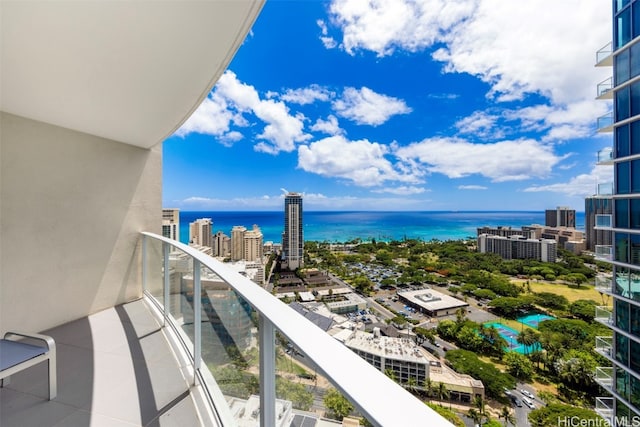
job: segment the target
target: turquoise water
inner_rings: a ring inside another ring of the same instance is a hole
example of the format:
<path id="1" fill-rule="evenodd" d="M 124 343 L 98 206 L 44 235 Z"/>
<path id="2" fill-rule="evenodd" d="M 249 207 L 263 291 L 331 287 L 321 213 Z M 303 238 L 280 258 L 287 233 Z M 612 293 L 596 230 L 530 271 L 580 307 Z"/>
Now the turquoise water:
<path id="1" fill-rule="evenodd" d="M 466 211 L 390 212 L 367 211 L 359 212 L 348 211 L 318 212 L 303 211 L 304 240 L 335 242 L 342 242 L 359 238 L 363 240 L 375 239 L 379 241 L 401 240 L 405 238 L 428 241 L 434 239 L 445 241 L 476 237 L 476 227 L 488 226 L 492 227 L 501 226 L 519 227 L 524 225 L 543 224 L 545 219 L 544 211 L 519 211 L 515 212 L 495 211 Z M 282 211 L 257 212 L 244 211 L 240 212 L 224 212 L 180 211 L 180 240 L 185 243 L 188 241 L 189 223 L 199 218 L 212 218 L 214 232 L 221 231 L 228 235 L 234 225 L 243 225 L 249 229 L 256 223 L 261 229 L 265 240 L 280 243 L 284 224 L 284 215 Z M 584 213 L 578 211 L 576 215 L 577 229 L 584 229 Z"/>
<path id="2" fill-rule="evenodd" d="M 552 320 L 556 318 L 545 314 L 531 314 L 517 319 L 519 322 L 536 329 L 538 328 L 539 323 L 545 320 Z"/>
<path id="3" fill-rule="evenodd" d="M 508 326 L 502 324 L 498 322 L 489 322 L 484 324 L 486 328 L 492 326 L 496 328 L 501 337 L 507 341 L 508 345 L 505 349 L 505 351 L 512 352 L 516 352 L 522 354 L 526 354 L 530 353 L 534 351 L 540 350 L 540 345 L 538 344 L 534 346 L 525 346 L 517 342 L 517 337 L 519 333 L 513 329 Z"/>

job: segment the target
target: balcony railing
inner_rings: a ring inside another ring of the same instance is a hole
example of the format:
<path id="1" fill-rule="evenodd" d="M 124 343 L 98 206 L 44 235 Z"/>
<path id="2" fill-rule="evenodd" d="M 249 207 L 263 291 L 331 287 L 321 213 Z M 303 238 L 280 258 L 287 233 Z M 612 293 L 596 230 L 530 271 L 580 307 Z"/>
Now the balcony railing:
<path id="1" fill-rule="evenodd" d="M 596 245 L 595 248 L 595 258 L 602 261 L 612 261 L 613 259 L 613 247 L 610 245 Z"/>
<path id="2" fill-rule="evenodd" d="M 613 338 L 612 336 L 596 336 L 595 350 L 606 357 L 611 357 Z"/>
<path id="3" fill-rule="evenodd" d="M 324 377 L 353 404 L 358 412 L 374 426 L 415 425 L 416 420 L 425 425 L 446 426 L 452 425 L 384 374 L 261 287 L 224 264 L 193 248 L 161 236 L 145 232 L 142 239 L 143 279 L 145 293 L 154 299 L 164 314 L 165 323 L 179 334 L 190 356 L 194 376 L 208 393 L 209 400 L 222 425 L 237 425 L 237 419 L 233 416 L 242 412 L 231 408 L 229 402 L 259 392 L 259 418 L 261 427 L 282 425 L 283 401 L 293 401 L 296 396 L 279 396 L 276 403 L 276 371 L 299 361 L 308 371 L 306 376 L 315 378 L 316 372 Z M 278 348 L 276 342 L 287 343 L 288 352 L 295 353 L 296 359 L 286 356 Z M 322 397 L 316 394 L 311 402 L 322 401 Z M 313 391 L 323 390 L 311 383 Z"/>
<path id="4" fill-rule="evenodd" d="M 611 41 L 601 48 L 596 52 L 596 66 L 612 66 L 613 62 L 612 60 L 613 46 Z"/>
<path id="5" fill-rule="evenodd" d="M 609 78 L 601 82 L 597 86 L 597 99 L 613 99 L 613 80 L 611 76 Z"/>
<path id="6" fill-rule="evenodd" d="M 599 292 L 607 294 L 612 294 L 612 276 L 603 274 L 598 274 L 595 278 L 595 289 Z"/>
<path id="7" fill-rule="evenodd" d="M 597 163 L 600 165 L 608 165 L 613 164 L 613 151 L 611 147 L 607 147 L 597 152 Z"/>
<path id="8" fill-rule="evenodd" d="M 613 116 L 613 112 L 610 112 L 606 114 L 597 118 L 597 132 L 602 133 L 608 132 L 612 132 L 613 128 L 614 119 Z"/>
<path id="9" fill-rule="evenodd" d="M 597 195 L 600 196 L 608 196 L 613 195 L 613 183 L 611 182 L 605 182 L 607 183 L 603 183 L 597 184 Z"/>
<path id="10" fill-rule="evenodd" d="M 611 397 L 596 397 L 595 412 L 603 418 L 607 420 L 611 421 L 614 414 L 615 399 Z M 608 425 L 614 425 L 612 422 Z"/>
<path id="11" fill-rule="evenodd" d="M 597 229 L 610 229 L 612 226 L 612 215 L 610 214 L 598 214 L 596 215 L 595 216 L 595 223 L 594 228 Z"/>
<path id="12" fill-rule="evenodd" d="M 613 317 L 611 308 L 606 306 L 596 306 L 595 313 L 595 320 L 608 326 L 611 326 L 613 323 Z"/>
<path id="13" fill-rule="evenodd" d="M 613 367 L 596 367 L 594 379 L 597 383 L 607 390 L 611 391 L 613 384 Z"/>

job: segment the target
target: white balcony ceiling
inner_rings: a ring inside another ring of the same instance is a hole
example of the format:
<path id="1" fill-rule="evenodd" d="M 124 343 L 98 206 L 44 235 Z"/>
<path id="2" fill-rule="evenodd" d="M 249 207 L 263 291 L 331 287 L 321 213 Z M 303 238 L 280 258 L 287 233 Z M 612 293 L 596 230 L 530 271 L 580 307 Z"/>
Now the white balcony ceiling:
<path id="1" fill-rule="evenodd" d="M 146 148 L 153 146 L 172 134 L 196 109 L 225 69 L 253 23 L 263 4 L 263 0 L 205 1 L 17 1 L 1 0 L 0 8 L 0 109 L 5 112 Z"/>

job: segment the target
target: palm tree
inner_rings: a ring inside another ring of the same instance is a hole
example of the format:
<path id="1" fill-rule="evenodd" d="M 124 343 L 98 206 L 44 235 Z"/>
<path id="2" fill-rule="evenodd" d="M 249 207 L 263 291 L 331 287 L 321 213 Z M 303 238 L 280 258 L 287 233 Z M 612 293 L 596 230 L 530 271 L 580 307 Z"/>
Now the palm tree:
<path id="1" fill-rule="evenodd" d="M 481 422 L 483 418 L 488 418 L 485 405 L 486 402 L 484 400 L 482 396 L 478 395 L 476 396 L 475 396 L 473 401 L 473 405 L 477 410 L 477 411 L 480 416 L 480 420 Z"/>
<path id="2" fill-rule="evenodd" d="M 467 416 L 473 420 L 474 425 L 480 425 L 483 418 L 483 416 L 474 408 L 470 408 L 467 413 Z"/>
<path id="3" fill-rule="evenodd" d="M 387 368 L 385 371 L 385 375 L 387 376 L 395 382 L 397 379 L 394 370 Z"/>
<path id="4" fill-rule="evenodd" d="M 532 329 L 527 328 L 520 333 L 517 338 L 517 342 L 525 346 L 525 354 L 528 354 L 529 349 L 536 345 L 535 344 L 539 342 L 540 338 L 540 334 Z"/>
<path id="5" fill-rule="evenodd" d="M 509 407 L 505 406 L 503 406 L 499 416 L 500 419 L 504 419 L 504 423 L 505 427 L 507 427 L 508 424 L 512 424 L 514 427 L 516 424 L 516 420 Z"/>
<path id="6" fill-rule="evenodd" d="M 440 382 L 437 387 L 436 390 L 436 396 L 439 400 L 443 400 L 448 399 L 450 394 L 447 388 L 444 383 Z"/>
<path id="7" fill-rule="evenodd" d="M 415 377 L 409 376 L 405 384 L 407 389 L 414 391 L 417 385 L 417 381 Z"/>
<path id="8" fill-rule="evenodd" d="M 423 386 L 427 395 L 427 397 L 431 397 L 433 394 L 435 388 L 433 383 L 431 379 L 430 378 L 426 378 L 424 381 Z"/>
<path id="9" fill-rule="evenodd" d="M 457 309 L 455 313 L 456 315 L 456 323 L 463 323 L 466 319 L 466 309 L 463 307 L 461 307 Z"/>

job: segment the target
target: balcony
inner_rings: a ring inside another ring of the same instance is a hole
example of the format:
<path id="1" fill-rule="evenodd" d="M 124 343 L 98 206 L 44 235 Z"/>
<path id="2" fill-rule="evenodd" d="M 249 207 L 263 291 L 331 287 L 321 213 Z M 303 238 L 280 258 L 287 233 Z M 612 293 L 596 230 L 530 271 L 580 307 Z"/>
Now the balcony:
<path id="1" fill-rule="evenodd" d="M 613 163 L 613 150 L 611 147 L 607 147 L 597 152 L 597 164 L 600 165 L 612 165 Z"/>
<path id="2" fill-rule="evenodd" d="M 253 411 L 265 426 L 280 425 L 281 406 L 297 408 L 301 403 L 295 401 L 295 395 L 276 395 L 276 383 L 282 384 L 290 374 L 282 371 L 284 366 L 297 365 L 306 371 L 305 377 L 314 378 L 308 386 L 314 390 L 311 402 L 321 402 L 330 383 L 354 405 L 357 413 L 376 426 L 411 425 L 413 420 L 419 419 L 430 425 L 451 425 L 422 402 L 377 369 L 261 287 L 217 260 L 192 248 L 158 235 L 143 232 L 143 286 L 145 294 L 155 302 L 166 324 L 181 338 L 193 369 L 221 419 L 237 422 L 248 413 L 244 408 L 250 394 L 259 394 L 259 409 Z M 246 390 L 248 384 L 259 384 L 259 390 Z M 289 353 L 278 347 L 277 342 L 287 348 Z M 237 379 L 240 383 L 230 383 L 230 379 Z M 311 403 L 302 410 L 309 410 Z"/>
<path id="3" fill-rule="evenodd" d="M 615 399 L 611 397 L 596 397 L 595 412 L 599 415 L 606 420 L 610 421 L 609 425 L 615 425 L 611 422 L 614 415 Z"/>
<path id="4" fill-rule="evenodd" d="M 613 325 L 613 321 L 612 308 L 605 306 L 596 306 L 595 313 L 595 320 L 609 327 Z"/>
<path id="5" fill-rule="evenodd" d="M 596 275 L 595 280 L 595 289 L 599 292 L 607 294 L 612 294 L 612 276 L 603 274 L 599 273 L 601 274 Z"/>
<path id="6" fill-rule="evenodd" d="M 596 336 L 595 350 L 602 355 L 608 358 L 612 358 L 611 357 L 613 338 L 612 336 Z"/>
<path id="7" fill-rule="evenodd" d="M 595 248 L 595 257 L 597 260 L 606 261 L 612 261 L 613 259 L 613 246 L 609 245 L 596 245 Z"/>
<path id="8" fill-rule="evenodd" d="M 596 67 L 603 66 L 613 66 L 613 59 L 612 52 L 613 54 L 612 42 L 610 42 L 601 48 L 596 52 Z"/>
<path id="9" fill-rule="evenodd" d="M 596 99 L 602 100 L 605 99 L 613 99 L 613 81 L 612 76 L 597 84 L 597 94 Z"/>
<path id="10" fill-rule="evenodd" d="M 596 367 L 594 379 L 597 383 L 607 390 L 611 391 L 613 384 L 613 367 Z"/>
<path id="11" fill-rule="evenodd" d="M 600 196 L 609 196 L 613 195 L 613 183 L 611 182 L 605 182 L 607 183 L 603 183 L 597 184 L 597 195 Z"/>
<path id="12" fill-rule="evenodd" d="M 596 229 L 607 230 L 612 228 L 612 215 L 610 214 L 597 214 L 595 217 L 595 221 L 594 228 Z"/>
<path id="13" fill-rule="evenodd" d="M 613 112 L 610 112 L 602 116 L 598 117 L 597 122 L 597 132 L 602 133 L 613 132 L 613 122 L 614 124 Z"/>

